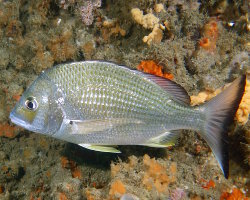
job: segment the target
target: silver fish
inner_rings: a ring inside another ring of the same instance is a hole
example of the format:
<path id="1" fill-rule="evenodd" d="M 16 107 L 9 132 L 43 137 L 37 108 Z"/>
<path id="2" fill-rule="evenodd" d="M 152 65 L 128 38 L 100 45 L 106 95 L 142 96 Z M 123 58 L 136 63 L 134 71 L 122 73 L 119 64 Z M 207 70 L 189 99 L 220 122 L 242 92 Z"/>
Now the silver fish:
<path id="1" fill-rule="evenodd" d="M 88 149 L 107 152 L 120 152 L 112 145 L 142 145 L 154 147 L 166 147 L 174 144 L 179 135 L 178 130 L 187 129 L 198 131 L 209 145 L 218 161 L 226 179 L 229 172 L 229 162 L 227 146 L 228 135 L 226 129 L 233 119 L 244 92 L 246 76 L 243 76 L 236 80 L 220 94 L 205 104 L 197 107 L 190 107 L 190 99 L 185 90 L 177 84 L 167 79 L 144 73 L 108 62 L 98 61 L 87 61 L 58 65 L 42 73 L 23 94 L 20 100 L 10 114 L 10 118 L 12 122 L 31 131 L 43 134 L 77 144 Z"/>

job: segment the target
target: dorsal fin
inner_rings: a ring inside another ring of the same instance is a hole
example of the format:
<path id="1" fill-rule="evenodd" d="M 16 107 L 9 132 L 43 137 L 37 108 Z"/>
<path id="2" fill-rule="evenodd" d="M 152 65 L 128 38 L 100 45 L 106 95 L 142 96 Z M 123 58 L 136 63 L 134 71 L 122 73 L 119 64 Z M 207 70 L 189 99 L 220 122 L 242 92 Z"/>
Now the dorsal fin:
<path id="1" fill-rule="evenodd" d="M 168 79 L 154 75 L 142 72 L 135 69 L 132 69 L 128 67 L 123 65 L 119 65 L 119 67 L 125 68 L 134 72 L 140 74 L 145 77 L 152 81 L 158 85 L 169 94 L 173 97 L 172 98 L 180 103 L 189 105 L 190 103 L 190 98 L 188 94 L 184 88 L 178 84 Z M 108 64 L 113 64 L 115 63 L 109 62 L 105 62 Z M 94 62 L 96 61 L 92 61 L 90 62 Z"/>
<path id="2" fill-rule="evenodd" d="M 143 76 L 144 76 L 152 81 L 158 85 L 173 97 L 173 99 L 174 99 L 181 103 L 190 104 L 190 98 L 188 94 L 184 88 L 178 84 L 168 79 L 157 76 L 154 75 L 141 72 L 138 72 L 143 74 Z"/>

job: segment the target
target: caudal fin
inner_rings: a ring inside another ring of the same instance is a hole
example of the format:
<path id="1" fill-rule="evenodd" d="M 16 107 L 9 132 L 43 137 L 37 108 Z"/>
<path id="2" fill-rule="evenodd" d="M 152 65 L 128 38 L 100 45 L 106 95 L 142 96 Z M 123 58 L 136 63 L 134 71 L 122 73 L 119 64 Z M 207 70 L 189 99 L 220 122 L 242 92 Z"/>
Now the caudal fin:
<path id="1" fill-rule="evenodd" d="M 244 74 L 242 77 L 237 79 L 228 87 L 222 92 L 208 102 L 201 106 L 201 108 L 205 113 L 206 122 L 201 134 L 206 141 L 209 145 L 218 161 L 223 172 L 225 177 L 228 178 L 229 174 L 229 167 L 228 144 L 228 128 L 233 121 L 236 112 L 238 108 L 240 102 L 243 95 L 246 81 L 246 77 Z"/>

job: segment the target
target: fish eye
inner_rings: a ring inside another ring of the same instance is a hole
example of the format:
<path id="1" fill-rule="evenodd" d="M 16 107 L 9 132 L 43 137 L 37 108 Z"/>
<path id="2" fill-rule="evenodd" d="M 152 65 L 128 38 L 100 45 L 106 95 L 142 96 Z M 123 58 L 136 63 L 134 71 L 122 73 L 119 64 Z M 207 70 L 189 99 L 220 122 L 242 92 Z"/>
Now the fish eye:
<path id="1" fill-rule="evenodd" d="M 33 97 L 28 97 L 26 101 L 25 100 L 25 104 L 26 108 L 33 111 L 37 109 L 38 108 L 38 104 L 35 98 Z"/>

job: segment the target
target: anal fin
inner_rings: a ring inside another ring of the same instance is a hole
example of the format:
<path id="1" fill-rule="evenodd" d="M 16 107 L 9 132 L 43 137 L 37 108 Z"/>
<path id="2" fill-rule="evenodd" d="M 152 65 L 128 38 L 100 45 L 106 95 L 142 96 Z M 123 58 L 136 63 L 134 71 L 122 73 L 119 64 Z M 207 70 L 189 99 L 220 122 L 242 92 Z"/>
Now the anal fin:
<path id="1" fill-rule="evenodd" d="M 113 146 L 99 145 L 83 144 L 78 144 L 78 145 L 87 149 L 93 150 L 96 151 L 104 152 L 117 153 L 121 153 L 120 151 Z"/>
<path id="2" fill-rule="evenodd" d="M 180 131 L 173 131 L 169 132 L 166 132 L 156 137 L 150 139 L 147 143 L 141 145 L 146 146 L 159 148 L 163 148 L 175 145 L 176 144 L 178 139 L 180 135 Z"/>

